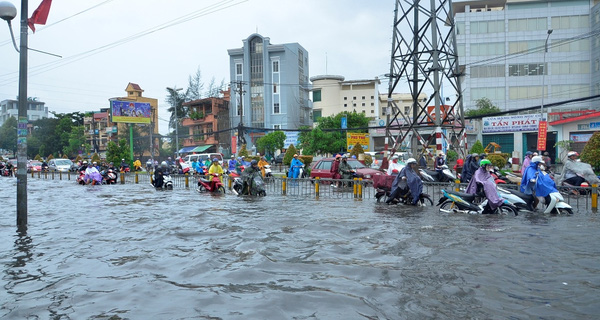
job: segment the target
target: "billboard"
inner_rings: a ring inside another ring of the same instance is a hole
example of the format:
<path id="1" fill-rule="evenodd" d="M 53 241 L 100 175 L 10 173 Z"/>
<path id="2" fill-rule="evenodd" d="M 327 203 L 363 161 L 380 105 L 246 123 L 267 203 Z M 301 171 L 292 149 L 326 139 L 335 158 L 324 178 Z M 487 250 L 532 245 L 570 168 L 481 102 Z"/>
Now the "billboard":
<path id="1" fill-rule="evenodd" d="M 369 151 L 370 141 L 369 134 L 367 133 L 353 133 L 347 132 L 347 151 L 351 151 L 354 146 L 358 143 L 361 145 L 364 151 Z"/>
<path id="2" fill-rule="evenodd" d="M 144 103 L 129 101 L 124 101 L 112 100 L 110 109 L 112 122 L 131 123 L 136 123 L 151 124 L 151 107 L 149 103 Z"/>
<path id="3" fill-rule="evenodd" d="M 285 149 L 289 148 L 290 145 L 293 144 L 295 148 L 298 148 L 299 138 L 300 131 L 288 131 L 286 133 L 285 131 L 286 138 L 283 148 Z"/>
<path id="4" fill-rule="evenodd" d="M 496 117 L 485 117 L 482 119 L 483 123 L 483 133 L 507 132 L 528 131 L 538 131 L 539 125 L 539 121 L 541 121 L 542 115 L 540 114 L 530 114 L 528 115 L 498 116 Z"/>

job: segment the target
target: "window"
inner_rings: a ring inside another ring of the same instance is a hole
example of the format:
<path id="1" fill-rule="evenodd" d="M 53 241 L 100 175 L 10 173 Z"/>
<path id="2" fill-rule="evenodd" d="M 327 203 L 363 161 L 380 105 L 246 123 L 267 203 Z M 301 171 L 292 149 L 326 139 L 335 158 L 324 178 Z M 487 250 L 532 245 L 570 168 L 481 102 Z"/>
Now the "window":
<path id="1" fill-rule="evenodd" d="M 504 21 L 502 20 L 499 20 L 495 21 L 487 21 L 471 22 L 470 25 L 470 30 L 472 34 L 495 33 L 504 32 Z"/>
<path id="2" fill-rule="evenodd" d="M 371 96 L 371 99 L 374 99 L 374 96 Z"/>
<path id="3" fill-rule="evenodd" d="M 242 69 L 243 71 L 242 65 L 241 63 L 236 63 L 236 75 L 242 75 Z"/>
<path id="4" fill-rule="evenodd" d="M 365 103 L 362 103 L 363 108 L 365 105 Z"/>
<path id="5" fill-rule="evenodd" d="M 361 113 L 366 114 L 366 111 L 364 110 L 361 111 L 363 112 Z"/>
<path id="6" fill-rule="evenodd" d="M 374 110 L 371 110 L 371 114 L 374 114 Z"/>
<path id="7" fill-rule="evenodd" d="M 354 95 L 353 100 L 356 100 L 356 97 Z"/>
<path id="8" fill-rule="evenodd" d="M 273 127 L 273 129 L 280 130 L 281 129 L 281 125 L 279 124 L 274 124 Z"/>
<path id="9" fill-rule="evenodd" d="M 273 113 L 278 114 L 280 113 L 280 105 L 277 101 L 276 103 L 274 103 Z"/>
<path id="10" fill-rule="evenodd" d="M 509 52 L 510 54 L 528 51 L 529 50 L 533 50 L 542 48 L 543 49 L 545 45 L 545 41 L 541 40 L 537 41 L 521 41 L 509 42 Z"/>
<path id="11" fill-rule="evenodd" d="M 460 35 L 465 33 L 465 22 L 456 22 L 455 25 L 456 33 Z"/>
<path id="12" fill-rule="evenodd" d="M 313 102 L 320 102 L 321 100 L 321 90 L 317 90 L 313 91 Z"/>
<path id="13" fill-rule="evenodd" d="M 278 60 L 274 60 L 272 63 L 273 72 L 275 73 L 279 72 L 279 62 Z"/>
<path id="14" fill-rule="evenodd" d="M 500 77 L 504 77 L 504 65 L 490 65 L 484 66 L 486 65 L 482 66 L 474 66 L 470 68 L 470 72 L 471 78 L 483 78 Z"/>
<path id="15" fill-rule="evenodd" d="M 534 63 L 530 64 L 513 64 L 509 65 L 509 76 L 533 76 L 547 74 L 547 66 L 542 63 Z"/>
<path id="16" fill-rule="evenodd" d="M 539 99 L 542 95 L 542 86 L 521 86 L 519 87 L 513 87 L 509 88 L 509 100 L 535 99 Z M 547 94 L 547 87 L 545 91 L 545 97 Z"/>
<path id="17" fill-rule="evenodd" d="M 348 98 L 349 97 L 344 97 L 343 99 L 345 102 Z"/>
<path id="18" fill-rule="evenodd" d="M 590 43 L 589 39 L 583 39 L 575 41 L 564 43 L 553 48 L 553 51 L 558 52 L 572 52 L 589 51 L 590 47 Z"/>
<path id="19" fill-rule="evenodd" d="M 362 96 L 362 100 L 365 100 L 367 98 L 364 96 Z"/>
<path id="20" fill-rule="evenodd" d="M 513 19 L 509 20 L 509 32 L 529 31 L 548 30 L 547 24 L 547 20 L 544 16 L 544 18 L 535 18 Z"/>
<path id="21" fill-rule="evenodd" d="M 556 62 L 552 64 L 552 73 L 555 75 L 560 74 L 564 75 L 573 74 L 590 74 L 590 61 L 571 61 L 569 62 Z"/>
<path id="22" fill-rule="evenodd" d="M 493 101 L 505 101 L 505 87 L 485 87 L 483 88 L 473 88 L 471 91 L 471 101 L 475 101 L 482 98 L 487 98 Z"/>
<path id="23" fill-rule="evenodd" d="M 347 107 L 347 104 L 344 104 L 344 107 Z"/>
<path id="24" fill-rule="evenodd" d="M 504 43 L 500 42 L 493 43 L 489 43 L 471 44 L 471 56 L 489 56 L 504 55 Z"/>
<path id="25" fill-rule="evenodd" d="M 572 16 L 552 17 L 551 25 L 554 30 L 564 29 L 589 28 L 589 15 L 578 15 L 576 16 Z"/>
<path id="26" fill-rule="evenodd" d="M 273 93 L 278 93 L 277 90 L 277 84 L 273 84 Z"/>
<path id="27" fill-rule="evenodd" d="M 313 117 L 315 121 L 322 117 L 322 110 L 314 110 L 313 113 Z"/>
<path id="28" fill-rule="evenodd" d="M 371 106 L 374 106 L 374 103 L 371 103 Z"/>

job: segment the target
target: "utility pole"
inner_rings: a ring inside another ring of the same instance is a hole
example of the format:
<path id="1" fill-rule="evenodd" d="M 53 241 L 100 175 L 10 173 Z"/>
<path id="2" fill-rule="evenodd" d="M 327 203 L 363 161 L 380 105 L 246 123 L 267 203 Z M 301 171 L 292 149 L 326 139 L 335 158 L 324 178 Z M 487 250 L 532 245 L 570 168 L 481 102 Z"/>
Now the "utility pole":
<path id="1" fill-rule="evenodd" d="M 238 125 L 238 139 L 237 143 L 241 148 L 241 145 L 246 144 L 246 141 L 244 137 L 243 122 L 243 118 L 244 114 L 243 109 L 243 95 L 246 91 L 243 91 L 243 81 L 239 81 L 237 82 L 238 92 L 238 96 L 239 100 L 238 105 L 238 113 L 240 116 L 240 121 Z"/>

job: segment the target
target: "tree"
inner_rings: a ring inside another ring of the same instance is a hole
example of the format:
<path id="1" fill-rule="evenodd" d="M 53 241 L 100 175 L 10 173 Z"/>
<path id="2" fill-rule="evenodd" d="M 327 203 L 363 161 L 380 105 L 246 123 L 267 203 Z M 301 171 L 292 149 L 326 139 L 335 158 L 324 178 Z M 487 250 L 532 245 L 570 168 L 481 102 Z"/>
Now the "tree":
<path id="1" fill-rule="evenodd" d="M 475 153 L 480 154 L 484 152 L 484 148 L 482 144 L 478 139 L 473 145 L 470 150 L 471 155 L 472 154 Z"/>
<path id="2" fill-rule="evenodd" d="M 0 128 L 0 148 L 10 150 L 15 154 L 17 153 L 17 119 L 11 116 L 6 120 Z"/>
<path id="3" fill-rule="evenodd" d="M 342 118 L 346 116 L 347 123 L 347 127 L 349 132 L 361 132 L 366 133 L 368 129 L 358 129 L 352 130 L 352 128 L 364 128 L 368 127 L 369 119 L 362 113 L 350 112 L 344 111 L 333 116 L 323 117 L 319 119 L 318 124 L 319 129 L 341 129 Z"/>
<path id="4" fill-rule="evenodd" d="M 301 132 L 299 138 L 300 146 L 302 149 L 304 154 L 316 155 L 330 153 L 336 153 L 346 149 L 346 138 L 342 139 L 342 134 L 338 131 L 333 131 L 325 132 L 318 127 L 310 131 Z"/>
<path id="5" fill-rule="evenodd" d="M 84 126 L 73 126 L 67 136 L 67 143 L 62 149 L 62 153 L 70 157 L 77 155 L 81 152 L 87 152 L 90 148 L 90 146 L 86 144 L 84 133 Z"/>
<path id="6" fill-rule="evenodd" d="M 256 146 L 258 151 L 265 155 L 273 155 L 275 151 L 283 148 L 286 137 L 285 133 L 282 131 L 274 131 L 256 140 Z"/>
<path id="7" fill-rule="evenodd" d="M 293 155 L 297 153 L 297 151 L 293 144 L 291 144 L 286 151 L 285 155 L 283 159 L 283 165 L 289 166 L 293 158 Z"/>
<path id="8" fill-rule="evenodd" d="M 121 159 L 125 159 L 125 163 L 131 163 L 129 147 L 125 139 L 120 139 L 117 144 L 112 141 L 108 143 L 107 147 L 106 158 L 107 161 L 117 165 L 121 163 Z"/>
<path id="9" fill-rule="evenodd" d="M 185 97 L 186 101 L 191 101 L 203 98 L 202 97 L 202 91 L 204 87 L 204 84 L 201 79 L 201 71 L 199 67 L 195 74 L 189 76 L 188 81 L 188 87 L 186 91 Z"/>
<path id="10" fill-rule="evenodd" d="M 581 161 L 590 164 L 596 171 L 600 169 L 600 131 L 596 131 L 592 136 L 589 141 L 585 145 L 581 154 Z"/>
<path id="11" fill-rule="evenodd" d="M 487 98 L 482 98 L 477 100 L 476 101 L 476 109 L 472 109 L 465 112 L 465 116 L 470 117 L 482 116 L 484 115 L 496 113 L 501 111 L 498 107 L 494 106 L 491 101 Z"/>
<path id="12" fill-rule="evenodd" d="M 351 151 L 350 150 L 350 155 L 352 156 L 356 156 L 358 159 L 358 155 L 360 154 L 364 154 L 364 151 L 361 144 L 357 142 L 353 147 Z"/>
<path id="13" fill-rule="evenodd" d="M 240 148 L 240 150 L 238 152 L 238 156 L 242 156 L 247 157 L 249 156 L 248 152 L 246 148 L 246 144 L 243 144 Z"/>

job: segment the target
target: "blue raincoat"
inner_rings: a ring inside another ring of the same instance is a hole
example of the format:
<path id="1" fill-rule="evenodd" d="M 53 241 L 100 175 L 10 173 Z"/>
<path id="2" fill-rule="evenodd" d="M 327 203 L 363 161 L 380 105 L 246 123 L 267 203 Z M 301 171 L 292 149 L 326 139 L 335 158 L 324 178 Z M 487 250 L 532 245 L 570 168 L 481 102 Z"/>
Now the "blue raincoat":
<path id="1" fill-rule="evenodd" d="M 290 178 L 294 178 L 294 179 L 298 178 L 299 174 L 300 168 L 303 164 L 299 159 L 295 158 L 293 158 L 291 162 L 290 167 L 288 174 L 289 179 Z"/>
<path id="2" fill-rule="evenodd" d="M 558 192 L 556 185 L 554 181 L 550 176 L 539 169 L 538 166 L 540 162 L 531 163 L 524 172 L 523 177 L 521 183 L 521 192 L 528 194 L 532 194 L 532 191 L 535 191 L 535 195 L 539 197 L 544 197 L 548 196 L 551 192 Z M 536 180 L 535 182 L 531 182 L 531 180 Z"/>

